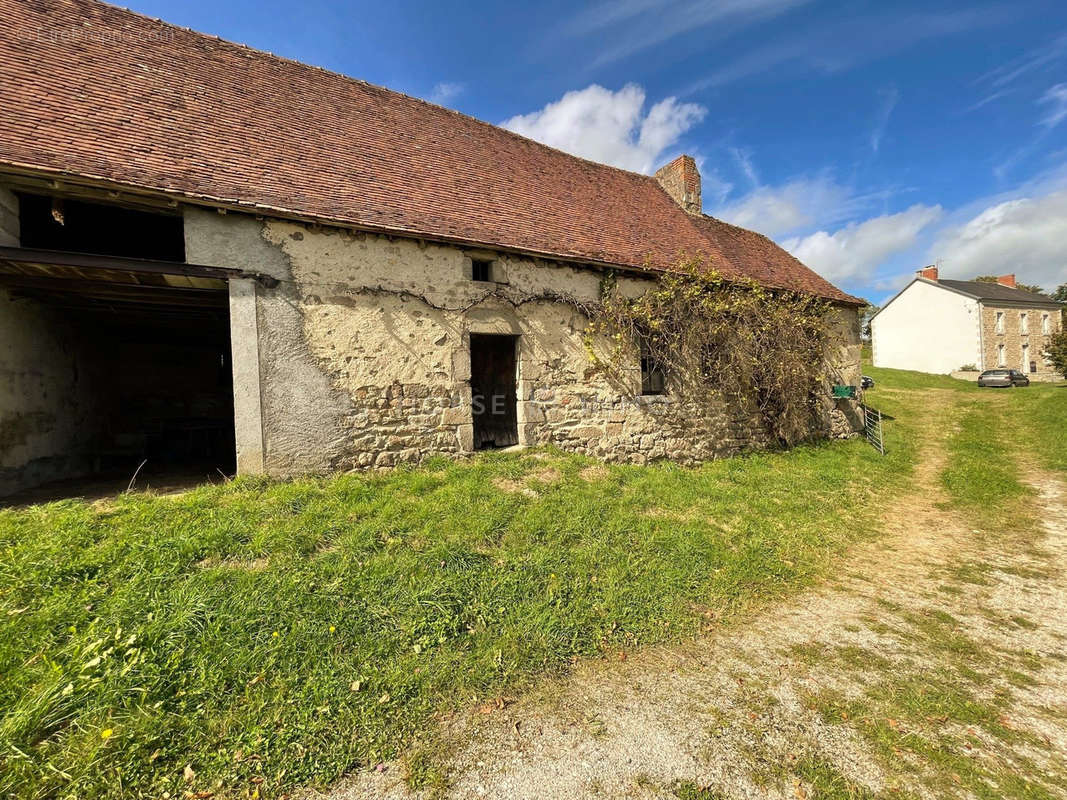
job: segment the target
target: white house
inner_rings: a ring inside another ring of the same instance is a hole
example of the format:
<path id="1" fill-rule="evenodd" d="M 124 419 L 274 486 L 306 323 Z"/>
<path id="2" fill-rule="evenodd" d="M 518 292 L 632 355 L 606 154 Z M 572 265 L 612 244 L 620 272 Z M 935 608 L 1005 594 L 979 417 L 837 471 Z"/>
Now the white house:
<path id="1" fill-rule="evenodd" d="M 1061 304 L 1046 296 L 1017 288 L 1014 274 L 999 277 L 996 283 L 939 279 L 937 267 L 927 267 L 873 316 L 871 322 L 873 361 L 875 366 L 944 374 L 972 366 L 982 370 L 1002 367 L 1020 370 L 1038 379 L 1054 379 L 1056 374 L 1041 354 L 1049 337 L 1061 329 Z"/>

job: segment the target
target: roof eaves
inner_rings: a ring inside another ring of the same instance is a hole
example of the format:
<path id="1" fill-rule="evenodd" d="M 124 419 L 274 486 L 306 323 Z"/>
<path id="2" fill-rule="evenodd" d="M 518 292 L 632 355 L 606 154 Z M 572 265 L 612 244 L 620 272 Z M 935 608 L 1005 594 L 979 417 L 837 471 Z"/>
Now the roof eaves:
<path id="1" fill-rule="evenodd" d="M 14 167 L 19 174 L 43 177 L 59 182 L 96 186 L 107 189 L 125 191 L 145 196 L 184 200 L 192 204 L 307 223 L 402 237 L 427 240 L 467 247 L 479 247 L 540 258 L 601 268 L 622 269 L 647 274 L 659 273 L 663 270 L 645 263 L 636 264 L 594 259 L 574 254 L 524 248 L 499 242 L 468 239 L 415 229 L 359 223 L 340 217 L 332 217 L 313 214 L 296 209 L 174 189 L 163 188 L 115 180 L 106 176 L 68 172 L 40 166 L 16 162 L 2 162 L 2 167 Z"/>

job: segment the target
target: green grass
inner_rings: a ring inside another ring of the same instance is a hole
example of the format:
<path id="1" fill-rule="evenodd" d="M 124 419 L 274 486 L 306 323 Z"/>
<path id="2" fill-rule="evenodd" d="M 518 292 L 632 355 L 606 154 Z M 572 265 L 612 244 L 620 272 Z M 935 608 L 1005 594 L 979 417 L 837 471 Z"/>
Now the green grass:
<path id="1" fill-rule="evenodd" d="M 982 397 L 968 397 L 961 405 L 962 417 L 948 441 L 949 464 L 942 474 L 942 481 L 953 506 L 974 522 L 980 522 L 989 530 L 1003 530 L 1029 526 L 1029 520 L 1024 511 L 1022 500 L 1033 492 L 1023 484 L 1014 451 L 1018 444 L 1009 439 L 1010 427 L 1000 421 L 1006 410 Z"/>
<path id="2" fill-rule="evenodd" d="M 689 635 L 698 630 L 708 607 L 721 619 L 791 591 L 826 573 L 836 555 L 869 525 L 870 497 L 903 480 L 909 464 L 903 459 L 882 459 L 860 440 L 720 461 L 695 470 L 672 466 L 616 467 L 587 481 L 580 472 L 593 461 L 557 453 L 488 455 L 463 463 L 437 462 L 416 470 L 287 482 L 241 480 L 172 498 L 130 494 L 103 505 L 69 501 L 0 513 L 0 794 L 15 797 L 152 795 L 217 789 L 235 794 L 262 777 L 265 791 L 312 781 L 327 782 L 354 766 L 393 756 L 431 723 L 431 715 L 525 685 L 580 658 Z M 496 488 L 498 479 L 522 482 L 538 491 L 536 498 Z M 187 785 L 181 775 L 188 763 L 196 777 Z"/>
<path id="3" fill-rule="evenodd" d="M 1020 416 L 1016 417 L 1020 429 L 1019 434 L 1030 445 L 1045 467 L 1067 475 L 1067 384 L 1059 384 L 1054 386 L 1030 387 L 1024 392 L 1019 390 L 1021 397 L 1014 401 L 1019 403 Z"/>
<path id="4" fill-rule="evenodd" d="M 98 505 L 76 500 L 0 512 L 0 795 L 19 798 L 175 796 L 211 790 L 229 797 L 333 780 L 347 770 L 391 757 L 431 734 L 435 715 L 521 689 L 584 658 L 692 635 L 712 616 L 721 623 L 828 576 L 846 545 L 873 530 L 884 502 L 905 486 L 926 425 L 927 389 L 952 389 L 951 398 L 980 399 L 972 388 L 952 380 L 872 370 L 880 384 L 869 400 L 897 418 L 887 424 L 888 455 L 883 459 L 861 441 L 808 446 L 685 469 L 666 464 L 582 474 L 594 461 L 554 452 L 499 454 L 390 473 L 283 482 L 245 479 L 172 497 L 133 494 Z M 1060 396 L 1012 395 L 1035 405 L 1034 425 L 1059 413 Z M 433 785 L 441 780 L 433 762 L 411 764 L 412 780 Z M 500 480 L 533 488 L 537 496 L 498 489 Z"/>

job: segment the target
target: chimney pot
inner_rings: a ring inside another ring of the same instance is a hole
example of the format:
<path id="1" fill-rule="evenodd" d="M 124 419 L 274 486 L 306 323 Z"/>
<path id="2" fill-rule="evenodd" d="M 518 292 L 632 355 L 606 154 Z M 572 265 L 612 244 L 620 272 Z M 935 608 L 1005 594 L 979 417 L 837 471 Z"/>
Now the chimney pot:
<path id="1" fill-rule="evenodd" d="M 937 265 L 931 265 L 919 270 L 917 274 L 921 277 L 936 282 L 938 279 L 939 271 Z"/>
<path id="2" fill-rule="evenodd" d="M 688 155 L 681 155 L 655 173 L 656 180 L 671 198 L 688 213 L 698 215 L 702 214 L 701 187 L 701 178 L 694 159 Z"/>
<path id="3" fill-rule="evenodd" d="M 1015 273 L 1012 274 L 1003 275 L 997 277 L 996 282 L 1001 285 L 1011 288 L 1017 288 Z"/>

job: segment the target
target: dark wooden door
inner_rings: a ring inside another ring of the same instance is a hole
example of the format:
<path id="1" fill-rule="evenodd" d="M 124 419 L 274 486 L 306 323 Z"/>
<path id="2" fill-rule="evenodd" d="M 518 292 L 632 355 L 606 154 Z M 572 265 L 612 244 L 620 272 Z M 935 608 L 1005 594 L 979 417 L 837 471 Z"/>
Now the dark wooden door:
<path id="1" fill-rule="evenodd" d="M 517 427 L 517 381 L 516 360 L 517 339 L 513 336 L 471 334 L 470 339 L 472 405 L 474 432 L 474 445 L 476 449 L 511 446 L 518 444 Z"/>

